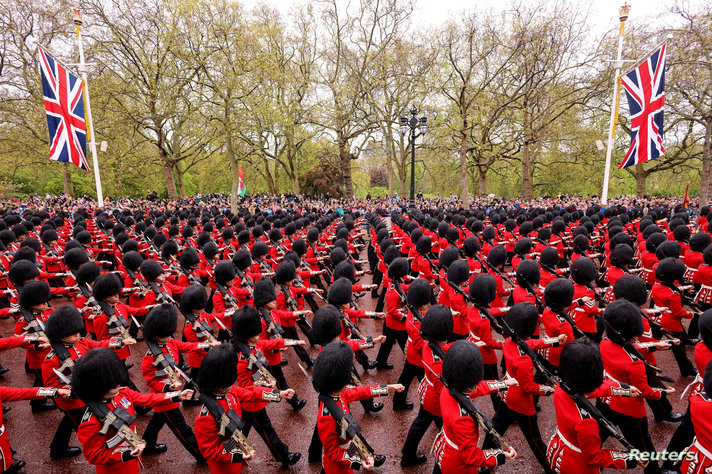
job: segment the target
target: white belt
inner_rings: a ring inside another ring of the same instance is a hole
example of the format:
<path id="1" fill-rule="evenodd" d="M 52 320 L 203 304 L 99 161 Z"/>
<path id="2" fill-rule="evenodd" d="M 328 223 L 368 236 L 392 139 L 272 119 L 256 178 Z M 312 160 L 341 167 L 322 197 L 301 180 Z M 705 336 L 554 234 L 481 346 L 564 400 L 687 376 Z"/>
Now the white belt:
<path id="1" fill-rule="evenodd" d="M 0 435 L 1 435 L 5 432 L 5 428 L 4 424 L 2 425 L 0 425 Z"/>
<path id="2" fill-rule="evenodd" d="M 703 383 L 703 379 L 700 375 L 699 373 L 698 373 L 693 381 L 689 384 L 686 387 L 682 393 L 680 399 L 683 400 L 686 396 L 692 389 L 695 385 L 699 383 Z"/>
<path id="3" fill-rule="evenodd" d="M 581 449 L 576 446 L 567 440 L 562 434 L 558 428 L 557 427 L 556 433 L 563 443 L 569 448 L 578 453 L 582 453 Z"/>
<path id="4" fill-rule="evenodd" d="M 621 385 L 625 383 L 618 380 L 613 377 L 605 370 L 604 371 L 604 377 L 606 377 L 615 382 Z"/>
<path id="5" fill-rule="evenodd" d="M 697 439 L 695 439 L 694 446 L 703 454 L 707 457 L 707 458 L 712 460 L 712 452 L 711 452 L 702 446 Z"/>
<path id="6" fill-rule="evenodd" d="M 442 433 L 445 440 L 451 447 L 459 451 L 459 447 L 449 439 L 446 433 L 443 428 L 443 430 Z"/>
<path id="7" fill-rule="evenodd" d="M 469 334 L 475 341 L 481 341 L 481 338 L 477 336 L 470 331 Z"/>

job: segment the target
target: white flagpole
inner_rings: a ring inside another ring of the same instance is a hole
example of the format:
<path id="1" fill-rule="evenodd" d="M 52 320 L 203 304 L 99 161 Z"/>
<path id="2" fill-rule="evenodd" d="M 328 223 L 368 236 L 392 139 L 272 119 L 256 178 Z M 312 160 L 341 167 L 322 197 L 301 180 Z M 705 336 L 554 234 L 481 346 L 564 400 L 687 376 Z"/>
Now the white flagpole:
<path id="1" fill-rule="evenodd" d="M 103 209 L 103 194 L 98 161 L 91 108 L 88 83 L 87 78 L 87 73 L 88 69 L 85 63 L 81 30 L 82 21 L 80 9 L 74 7 L 73 11 L 74 21 L 76 28 L 77 43 L 80 56 L 80 62 L 78 66 L 80 72 L 83 80 L 84 95 L 86 106 L 87 117 L 86 118 L 89 142 L 88 143 L 92 155 L 94 172 L 97 194 L 98 207 Z"/>
<path id="2" fill-rule="evenodd" d="M 618 43 L 617 58 L 614 64 L 615 68 L 614 84 L 610 117 L 610 122 L 605 164 L 603 188 L 601 199 L 601 206 L 607 206 L 610 175 L 611 158 L 614 144 L 615 132 L 618 116 L 620 73 L 622 62 L 621 60 L 624 34 L 624 26 L 629 14 L 631 7 L 626 3 L 619 8 L 619 13 L 620 25 Z"/>

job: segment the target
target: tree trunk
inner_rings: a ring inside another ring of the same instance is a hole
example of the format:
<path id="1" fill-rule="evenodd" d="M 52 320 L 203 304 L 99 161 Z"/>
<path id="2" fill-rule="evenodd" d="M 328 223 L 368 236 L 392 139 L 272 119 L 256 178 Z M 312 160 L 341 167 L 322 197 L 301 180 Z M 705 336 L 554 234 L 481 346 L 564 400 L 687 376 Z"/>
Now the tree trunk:
<path id="1" fill-rule="evenodd" d="M 711 181 L 712 155 L 712 120 L 708 120 L 706 125 L 705 140 L 704 138 L 702 161 L 702 169 L 700 187 L 700 207 L 703 206 L 708 205 L 710 197 L 710 189 L 712 185 Z"/>
<path id="2" fill-rule="evenodd" d="M 239 171 L 239 164 L 235 157 L 231 133 L 231 89 L 227 88 L 225 96 L 224 121 L 226 148 L 226 156 L 230 165 L 232 181 L 231 185 L 230 202 L 231 211 L 234 213 L 238 212 Z"/>
<path id="3" fill-rule="evenodd" d="M 163 171 L 166 184 L 166 188 L 169 200 L 176 200 L 178 197 L 175 180 L 174 173 L 174 165 L 170 162 L 169 162 L 165 156 L 162 156 L 163 167 Z M 166 154 L 162 151 L 162 155 Z"/>
<path id="4" fill-rule="evenodd" d="M 642 163 L 636 164 L 635 176 L 636 178 L 636 194 L 638 198 L 642 198 L 646 193 L 646 184 L 647 174 Z"/>
<path id="5" fill-rule="evenodd" d="M 272 172 L 271 172 L 269 164 L 270 160 L 264 159 L 265 169 L 265 175 L 267 182 L 268 190 L 269 194 L 275 194 L 275 184 Z"/>
<path id="6" fill-rule="evenodd" d="M 63 186 L 64 194 L 74 197 L 75 192 L 73 182 L 71 176 L 70 163 L 66 162 L 62 164 L 62 174 Z"/>
<path id="7" fill-rule="evenodd" d="M 467 136 L 465 132 L 466 122 L 463 125 L 463 129 L 461 132 L 461 137 L 459 158 L 460 174 L 460 180 L 461 194 L 460 199 L 464 206 L 467 206 L 469 194 L 468 184 L 467 161 Z"/>
<path id="8" fill-rule="evenodd" d="M 187 193 L 186 191 L 183 176 L 184 178 L 184 173 L 181 169 L 179 161 L 174 168 L 179 191 L 181 197 L 186 197 Z"/>
<path id="9" fill-rule="evenodd" d="M 386 165 L 388 188 L 388 195 L 391 196 L 393 195 L 393 170 L 392 166 L 394 159 L 395 154 L 394 141 L 392 136 L 390 127 L 383 126 L 383 132 L 385 139 L 386 157 L 387 161 Z"/>
<path id="10" fill-rule="evenodd" d="M 534 194 L 533 183 L 533 168 L 531 165 L 531 153 L 529 141 L 525 139 L 522 154 L 522 195 L 524 199 L 533 199 Z"/>
<path id="11" fill-rule="evenodd" d="M 487 182 L 487 171 L 482 167 L 478 167 L 478 183 L 477 181 L 478 189 L 478 196 L 482 197 L 486 196 L 487 192 L 486 188 Z"/>
<path id="12" fill-rule="evenodd" d="M 350 198 L 354 196 L 354 191 L 351 168 L 351 156 L 350 151 L 348 148 L 348 140 L 339 135 L 338 142 L 339 160 L 342 168 L 342 172 L 345 197 Z"/>

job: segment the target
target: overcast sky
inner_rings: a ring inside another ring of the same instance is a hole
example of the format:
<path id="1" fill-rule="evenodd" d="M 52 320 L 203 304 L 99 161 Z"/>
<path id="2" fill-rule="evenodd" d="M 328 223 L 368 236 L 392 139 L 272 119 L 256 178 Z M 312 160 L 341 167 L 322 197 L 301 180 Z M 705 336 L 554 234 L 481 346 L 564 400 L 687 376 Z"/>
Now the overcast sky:
<path id="1" fill-rule="evenodd" d="M 419 0 L 414 2 L 416 6 L 413 18 L 415 24 L 421 26 L 436 26 L 445 22 L 450 15 L 472 8 L 501 10 L 503 4 L 507 4 L 502 0 Z M 683 1 L 692 5 L 698 5 L 706 0 L 628 0 L 628 4 L 632 7 L 630 21 L 638 24 L 642 21 L 661 21 L 666 23 L 675 21 L 675 15 L 669 13 L 669 8 L 679 1 Z M 618 23 L 618 8 L 625 2 L 621 0 L 568 0 L 568 3 L 577 4 L 585 8 L 590 8 L 591 13 L 590 24 L 594 30 L 604 32 L 616 27 Z M 309 0 L 241 0 L 248 7 L 266 3 L 286 14 L 294 6 L 304 3 Z M 524 5 L 528 0 L 521 0 Z"/>

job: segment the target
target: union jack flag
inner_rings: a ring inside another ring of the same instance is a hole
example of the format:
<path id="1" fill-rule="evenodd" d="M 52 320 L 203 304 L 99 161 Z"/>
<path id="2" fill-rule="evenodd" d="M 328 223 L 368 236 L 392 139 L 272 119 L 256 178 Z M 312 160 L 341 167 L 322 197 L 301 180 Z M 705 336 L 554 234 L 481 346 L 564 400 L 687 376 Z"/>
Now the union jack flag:
<path id="1" fill-rule="evenodd" d="M 627 95 L 630 111 L 631 128 L 632 134 L 630 147 L 619 169 L 658 158 L 665 154 L 663 143 L 663 121 L 665 94 L 664 90 L 666 47 L 664 43 L 652 56 L 631 72 L 622 78 L 622 83 Z"/>
<path id="2" fill-rule="evenodd" d="M 71 73 L 39 46 L 39 56 L 41 79 L 49 133 L 50 151 L 48 159 L 61 162 L 70 162 L 87 171 L 89 170 L 86 158 L 86 124 L 84 114 L 83 83 L 81 79 Z"/>

